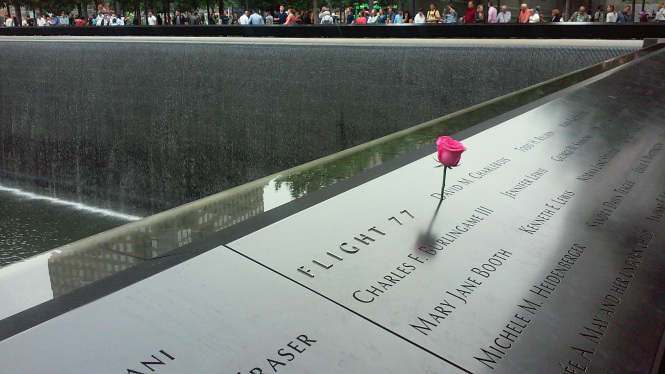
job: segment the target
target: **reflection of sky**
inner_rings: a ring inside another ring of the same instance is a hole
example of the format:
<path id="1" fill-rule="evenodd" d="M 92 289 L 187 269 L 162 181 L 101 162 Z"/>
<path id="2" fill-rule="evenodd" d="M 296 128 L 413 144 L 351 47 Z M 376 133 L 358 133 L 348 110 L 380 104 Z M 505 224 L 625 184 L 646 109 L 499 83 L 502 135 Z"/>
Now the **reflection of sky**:
<path id="1" fill-rule="evenodd" d="M 293 200 L 287 183 L 282 182 L 278 188 L 275 182 L 277 178 L 270 180 L 268 185 L 264 189 L 264 193 L 263 197 L 264 201 L 264 211 L 268 211 Z"/>
<path id="2" fill-rule="evenodd" d="M 0 275 L 0 315 L 0 320 L 49 300 L 53 298 L 48 266 L 48 261 L 53 252 L 49 252 L 44 254 L 32 257 L 30 261 L 23 261 L 4 268 Z"/>

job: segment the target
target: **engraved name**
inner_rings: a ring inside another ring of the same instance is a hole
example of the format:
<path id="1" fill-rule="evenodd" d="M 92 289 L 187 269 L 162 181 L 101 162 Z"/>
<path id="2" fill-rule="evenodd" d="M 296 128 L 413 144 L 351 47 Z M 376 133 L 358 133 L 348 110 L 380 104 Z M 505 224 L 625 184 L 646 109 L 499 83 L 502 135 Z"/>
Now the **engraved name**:
<path id="1" fill-rule="evenodd" d="M 163 350 L 160 350 L 157 355 L 151 355 L 151 359 L 148 359 L 139 363 L 150 371 L 145 371 L 145 369 L 136 370 L 132 369 L 127 369 L 127 374 L 143 374 L 155 372 L 157 371 L 156 366 L 167 365 L 169 361 L 174 361 L 176 357 L 174 357 Z"/>
<path id="2" fill-rule="evenodd" d="M 483 353 L 473 357 L 475 360 L 492 369 L 496 367 L 514 345 L 542 306 L 544 305 L 544 300 L 539 302 L 524 298 L 516 306 L 522 310 L 520 313 L 516 313 L 495 337 L 490 344 L 479 350 Z M 539 285 L 532 287 L 530 291 L 546 299 L 561 281 L 585 249 L 586 247 L 578 244 L 574 244 Z"/>
<path id="3" fill-rule="evenodd" d="M 665 213 L 665 192 L 662 192 L 657 196 L 656 201 L 656 205 L 652 210 L 650 216 L 646 217 L 647 220 L 655 221 L 656 222 L 660 222 L 663 217 Z"/>
<path id="4" fill-rule="evenodd" d="M 579 329 L 578 335 L 584 339 L 570 347 L 573 353 L 577 355 L 574 359 L 568 359 L 565 363 L 559 362 L 564 371 L 568 373 L 578 374 L 586 372 L 590 368 L 586 367 L 593 359 L 597 349 L 616 315 L 621 299 L 625 294 L 634 276 L 642 261 L 645 252 L 653 238 L 654 234 L 647 230 L 643 230 L 638 237 L 633 247 L 628 254 L 617 276 L 613 279 L 609 292 L 605 295 L 596 309 L 592 318 Z"/>
<path id="5" fill-rule="evenodd" d="M 468 299 L 483 283 L 482 278 L 487 279 L 512 256 L 512 252 L 500 249 L 484 263 L 477 267 L 472 268 L 469 275 L 453 289 L 445 291 L 444 299 L 436 304 L 428 314 L 424 315 L 418 316 L 418 322 L 408 325 L 426 336 L 432 329 L 438 326 L 459 307 L 468 303 Z"/>
<path id="6" fill-rule="evenodd" d="M 518 194 L 526 189 L 530 186 L 536 181 L 544 176 L 548 171 L 547 169 L 540 168 L 535 171 L 531 173 L 524 176 L 525 178 L 521 180 L 516 184 L 508 190 L 499 193 L 506 196 L 515 199 Z"/>
<path id="7" fill-rule="evenodd" d="M 644 173 L 655 157 L 659 152 L 662 148 L 662 143 L 656 143 L 648 152 L 647 154 L 640 158 L 637 165 L 631 169 L 639 173 Z"/>
<path id="8" fill-rule="evenodd" d="M 477 179 L 481 179 L 486 176 L 492 173 L 503 166 L 511 161 L 511 160 L 504 157 L 495 161 L 481 169 L 476 171 L 470 172 L 468 175 L 472 178 Z"/>
<path id="9" fill-rule="evenodd" d="M 238 371 L 237 374 L 262 374 L 268 372 L 277 372 L 278 368 L 286 366 L 290 362 L 296 359 L 301 354 L 307 350 L 307 348 L 311 346 L 318 341 L 311 339 L 307 336 L 301 334 L 295 339 L 286 344 L 286 347 L 278 349 L 275 356 L 265 359 L 267 364 L 271 369 L 265 370 L 261 367 L 257 366 L 246 372 Z"/>
<path id="10" fill-rule="evenodd" d="M 544 209 L 533 219 L 525 225 L 518 227 L 520 231 L 533 235 L 545 225 L 571 198 L 575 196 L 574 192 L 565 190 L 562 194 L 546 203 Z"/>
<path id="11" fill-rule="evenodd" d="M 352 295 L 355 300 L 362 303 L 370 303 L 390 290 L 409 275 L 413 273 L 417 269 L 415 265 L 418 263 L 424 263 L 419 257 L 412 254 L 407 255 L 407 262 L 402 262 L 401 265 L 394 268 L 387 274 L 370 286 L 364 290 L 355 290 Z"/>
<path id="12" fill-rule="evenodd" d="M 568 118 L 562 122 L 558 124 L 557 125 L 561 127 L 568 127 L 580 121 L 580 120 L 588 115 L 588 111 L 582 111 Z"/>
<path id="13" fill-rule="evenodd" d="M 589 135 L 586 135 L 578 140 L 573 142 L 569 145 L 563 151 L 556 155 L 551 157 L 553 160 L 561 162 L 571 156 L 584 145 L 593 137 Z"/>
<path id="14" fill-rule="evenodd" d="M 522 152 L 526 152 L 530 150 L 538 144 L 548 139 L 553 136 L 554 136 L 555 132 L 547 132 L 542 135 L 538 136 L 536 136 L 531 139 L 525 144 L 521 146 L 520 146 L 513 148 Z"/>
<path id="15" fill-rule="evenodd" d="M 602 227 L 609 219 L 614 212 L 620 205 L 623 201 L 625 197 L 630 191 L 635 184 L 636 183 L 629 180 L 626 180 L 621 186 L 613 190 L 614 194 L 607 200 L 602 203 L 602 208 L 590 222 L 586 222 L 587 225 L 598 229 L 602 229 Z"/>
<path id="16" fill-rule="evenodd" d="M 418 249 L 430 255 L 436 255 L 437 251 L 441 251 L 478 225 L 485 219 L 483 216 L 489 216 L 494 212 L 493 210 L 482 206 L 480 206 L 473 211 L 479 214 L 472 214 L 470 217 L 451 228 L 443 235 L 434 241 L 419 247 Z"/>
<path id="17" fill-rule="evenodd" d="M 590 180 L 608 164 L 620 151 L 620 149 L 614 147 L 609 149 L 606 153 L 599 157 L 598 161 L 590 166 L 588 170 L 585 172 L 575 179 L 581 180 L 586 182 Z"/>

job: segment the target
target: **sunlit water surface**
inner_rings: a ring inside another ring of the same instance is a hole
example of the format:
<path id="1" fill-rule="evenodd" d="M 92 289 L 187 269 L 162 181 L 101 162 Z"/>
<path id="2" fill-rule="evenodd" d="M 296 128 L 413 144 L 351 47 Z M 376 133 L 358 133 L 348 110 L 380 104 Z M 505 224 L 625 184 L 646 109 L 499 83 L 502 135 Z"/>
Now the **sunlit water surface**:
<path id="1" fill-rule="evenodd" d="M 127 223 L 138 217 L 126 216 L 107 211 L 55 199 L 46 198 L 16 190 L 4 188 L 0 190 L 0 267 L 17 261 L 95 234 Z"/>

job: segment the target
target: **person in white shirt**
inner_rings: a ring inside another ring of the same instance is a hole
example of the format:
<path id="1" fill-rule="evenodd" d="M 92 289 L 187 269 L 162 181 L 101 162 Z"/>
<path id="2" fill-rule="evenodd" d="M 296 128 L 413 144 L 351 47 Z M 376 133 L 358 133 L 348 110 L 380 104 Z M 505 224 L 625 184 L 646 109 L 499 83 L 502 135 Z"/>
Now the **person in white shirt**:
<path id="1" fill-rule="evenodd" d="M 5 22 L 5 26 L 8 27 L 12 27 L 14 26 L 13 19 L 9 16 L 7 16 Z"/>
<path id="2" fill-rule="evenodd" d="M 424 24 L 426 23 L 426 19 L 422 9 L 419 9 L 419 12 L 415 15 L 414 19 L 414 23 L 417 24 Z"/>
<path id="3" fill-rule="evenodd" d="M 507 10 L 509 9 L 505 5 L 501 7 L 501 11 L 497 16 L 497 23 L 501 24 L 505 23 L 509 23 L 511 19 L 511 12 Z"/>
<path id="4" fill-rule="evenodd" d="M 154 16 L 152 12 L 148 12 L 148 25 L 151 26 L 156 26 L 157 24 L 157 20 L 155 16 Z"/>
<path id="5" fill-rule="evenodd" d="M 97 26 L 102 26 L 103 24 L 103 20 L 104 20 L 102 15 L 100 14 L 99 14 L 96 19 L 95 24 Z"/>
<path id="6" fill-rule="evenodd" d="M 377 11 L 376 9 L 372 9 L 370 17 L 367 20 L 367 24 L 377 24 L 379 16 Z"/>
<path id="7" fill-rule="evenodd" d="M 537 13 L 535 9 L 531 8 L 530 11 L 529 23 L 536 23 L 540 22 L 540 18 L 538 13 Z"/>
<path id="8" fill-rule="evenodd" d="M 608 5 L 608 11 L 606 15 L 606 22 L 610 23 L 614 23 L 618 21 L 618 16 L 616 12 L 615 11 L 615 6 L 613 5 Z"/>
<path id="9" fill-rule="evenodd" d="M 245 25 L 249 24 L 249 12 L 247 11 L 244 12 L 242 16 L 239 17 L 238 22 L 241 25 Z"/>
<path id="10" fill-rule="evenodd" d="M 660 23 L 665 22 L 665 1 L 661 1 L 654 21 Z"/>
<path id="11" fill-rule="evenodd" d="M 120 26 L 125 26 L 125 18 L 122 14 L 121 16 L 117 18 L 117 25 Z"/>
<path id="12" fill-rule="evenodd" d="M 46 21 L 44 17 L 41 14 L 40 16 L 37 20 L 37 26 L 42 27 L 46 25 Z"/>

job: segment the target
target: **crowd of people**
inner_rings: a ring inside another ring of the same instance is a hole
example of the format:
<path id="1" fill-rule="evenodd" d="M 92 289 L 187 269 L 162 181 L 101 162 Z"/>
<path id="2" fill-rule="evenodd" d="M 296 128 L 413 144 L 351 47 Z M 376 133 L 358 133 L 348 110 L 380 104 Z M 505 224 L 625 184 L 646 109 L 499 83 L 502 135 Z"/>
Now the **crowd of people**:
<path id="1" fill-rule="evenodd" d="M 498 10 L 492 1 L 487 2 L 487 9 L 483 4 L 478 5 L 473 1 L 468 1 L 468 6 L 463 15 L 458 13 L 450 4 L 446 6 L 444 12 L 439 11 L 434 4 L 430 4 L 430 9 L 425 13 L 422 8 L 412 18 L 408 11 L 396 10 L 392 8 L 373 10 L 365 9 L 360 11 L 356 17 L 353 13 L 351 8 L 347 9 L 346 24 L 412 23 L 416 24 L 437 23 L 451 24 L 462 23 L 466 24 L 475 23 L 493 23 L 502 24 L 514 22 L 519 23 L 560 22 L 566 21 L 571 22 L 635 22 L 630 6 L 625 7 L 618 13 L 613 5 L 609 5 L 606 12 L 603 6 L 599 6 L 596 12 L 591 15 L 583 5 L 566 20 L 558 9 L 552 9 L 550 18 L 545 16 L 541 13 L 540 5 L 530 9 L 526 4 L 521 4 L 519 12 L 514 20 L 512 15 L 507 6 L 503 6 Z M 657 22 L 665 22 L 665 1 L 661 1 L 657 12 L 653 11 L 650 15 L 643 11 L 638 14 L 639 22 L 648 22 L 650 18 Z"/>
<path id="2" fill-rule="evenodd" d="M 118 14 L 111 11 L 102 13 L 92 14 L 86 17 L 63 13 L 59 16 L 52 14 L 47 14 L 32 18 L 28 16 L 22 18 L 21 26 L 37 26 L 41 27 L 54 26 L 122 26 L 140 24 L 139 20 L 132 11 Z M 173 16 L 167 15 L 163 18 L 160 14 L 154 15 L 149 11 L 146 16 L 146 24 L 153 26 L 170 24 L 179 25 L 200 25 L 205 24 L 203 20 L 197 12 L 184 16 L 177 10 Z M 15 27 L 19 25 L 15 17 L 6 17 L 0 13 L 0 21 L 4 27 Z M 221 20 L 224 25 L 228 23 L 229 19 L 224 13 Z M 220 18 L 217 15 L 215 22 Z"/>
<path id="3" fill-rule="evenodd" d="M 558 9 L 552 9 L 550 18 L 541 13 L 540 7 L 530 8 L 525 4 L 521 4 L 520 9 L 514 20 L 506 5 L 498 9 L 491 0 L 486 6 L 470 1 L 464 13 L 460 15 L 450 4 L 441 12 L 432 3 L 426 13 L 421 8 L 414 16 L 402 9 L 388 8 L 370 9 L 366 7 L 357 11 L 350 7 L 342 14 L 338 14 L 324 6 L 317 15 L 310 11 L 299 11 L 281 6 L 278 11 L 261 12 L 253 10 L 246 11 L 238 15 L 216 12 L 210 16 L 196 12 L 185 15 L 178 11 L 173 14 L 155 15 L 149 11 L 145 16 L 145 23 L 150 26 L 167 25 L 226 25 L 230 24 L 249 25 L 293 25 L 318 23 L 323 24 L 353 24 L 360 25 L 383 24 L 421 24 L 492 23 L 503 24 L 507 23 L 574 22 L 635 22 L 635 16 L 628 5 L 618 12 L 614 5 L 599 6 L 595 12 L 589 12 L 583 5 L 569 17 L 564 17 Z M 33 18 L 23 17 L 20 26 L 123 26 L 141 23 L 131 11 L 117 15 L 112 11 L 83 17 L 64 13 L 60 16 L 49 14 Z M 642 11 L 637 15 L 639 22 L 655 21 L 665 23 L 665 0 L 658 5 L 658 10 L 651 13 Z M 6 27 L 17 27 L 19 23 L 16 18 L 0 14 L 0 24 Z"/>

